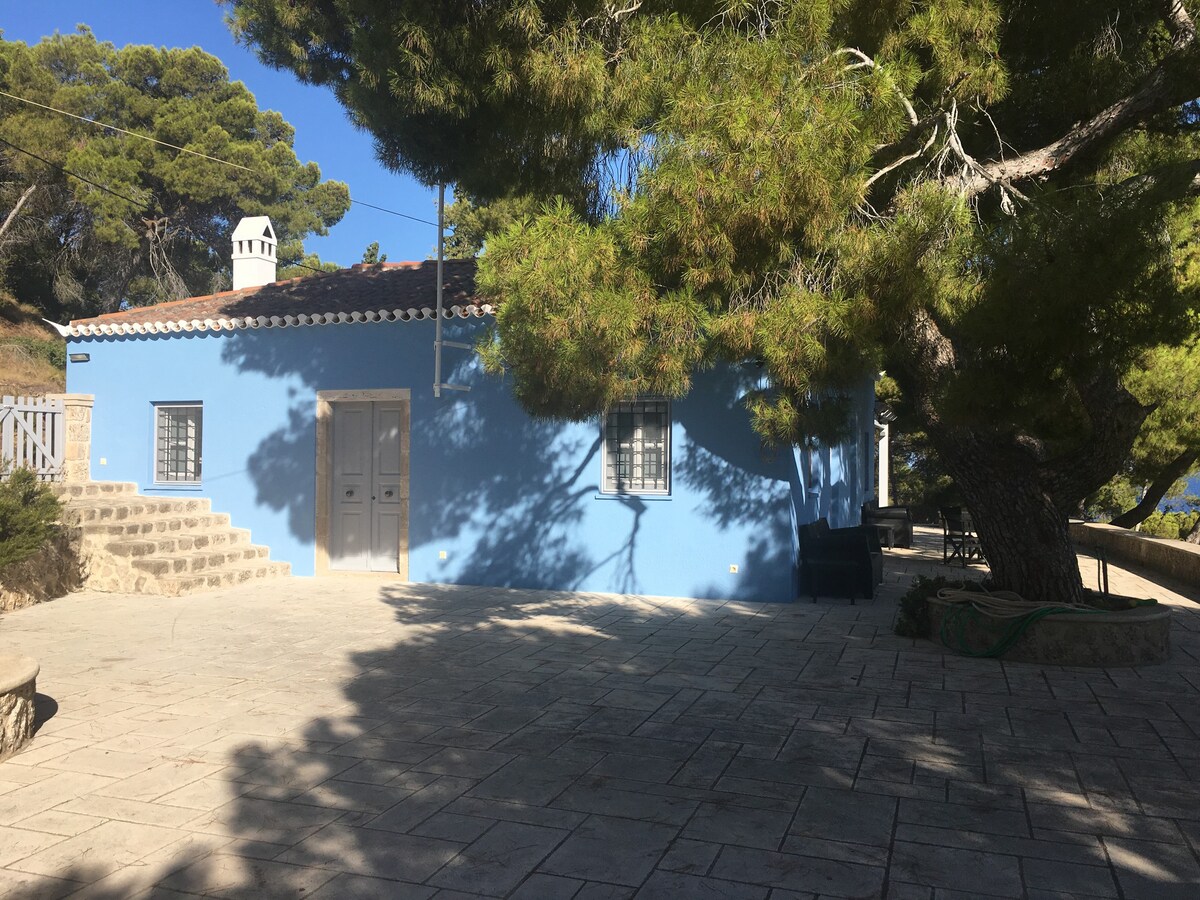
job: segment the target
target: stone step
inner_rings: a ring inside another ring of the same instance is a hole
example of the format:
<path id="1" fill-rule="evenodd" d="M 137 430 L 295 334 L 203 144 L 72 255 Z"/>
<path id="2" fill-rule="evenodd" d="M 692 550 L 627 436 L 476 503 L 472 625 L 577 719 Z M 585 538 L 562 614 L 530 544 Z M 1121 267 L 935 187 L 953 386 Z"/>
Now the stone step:
<path id="1" fill-rule="evenodd" d="M 85 484 L 60 486 L 58 493 L 63 502 L 62 524 L 82 536 L 87 568 L 87 586 L 98 591 L 150 594 L 171 596 L 228 587 L 248 581 L 290 575 L 290 564 L 270 561 L 269 548 L 253 544 L 249 530 L 231 527 L 229 514 L 212 512 L 210 500 L 190 493 L 164 496 L 141 496 L 133 483 L 94 482 Z"/>
<path id="2" fill-rule="evenodd" d="M 183 499 L 137 497 L 129 500 L 105 500 L 86 498 L 72 502 L 64 507 L 62 515 L 63 523 L 69 525 L 84 525 L 95 523 L 139 520 L 167 516 L 178 516 L 190 513 L 209 513 L 211 508 L 211 501 L 205 498 Z"/>
<path id="3" fill-rule="evenodd" d="M 133 568 L 158 576 L 194 574 L 225 567 L 239 567 L 258 561 L 267 562 L 269 554 L 269 548 L 259 545 L 248 544 L 230 547 L 182 553 L 164 557 L 142 557 L 132 559 Z"/>
<path id="4" fill-rule="evenodd" d="M 52 490 L 60 499 L 69 500 L 80 498 L 94 498 L 98 497 L 111 498 L 137 496 L 137 484 L 130 482 L 105 482 L 93 482 L 66 484 L 57 483 L 52 486 Z"/>
<path id="5" fill-rule="evenodd" d="M 168 516 L 111 522 L 105 521 L 88 523 L 80 527 L 85 539 L 100 540 L 130 538 L 135 539 L 142 538 L 146 539 L 185 532 L 189 533 L 214 529 L 226 529 L 230 527 L 229 514 L 209 512 L 183 516 Z"/>
<path id="6" fill-rule="evenodd" d="M 252 581 L 290 576 L 290 564 L 285 562 L 272 562 L 264 559 L 252 565 L 233 566 L 192 574 L 162 576 L 157 579 L 155 592 L 168 596 L 177 596 L 204 591 L 219 590 Z"/>
<path id="7" fill-rule="evenodd" d="M 166 536 L 150 535 L 148 539 L 127 539 L 111 541 L 103 545 L 106 552 L 119 557 L 149 557 L 173 555 L 215 549 L 222 549 L 250 545 L 250 530 L 226 528 L 205 530 L 189 530 Z"/>

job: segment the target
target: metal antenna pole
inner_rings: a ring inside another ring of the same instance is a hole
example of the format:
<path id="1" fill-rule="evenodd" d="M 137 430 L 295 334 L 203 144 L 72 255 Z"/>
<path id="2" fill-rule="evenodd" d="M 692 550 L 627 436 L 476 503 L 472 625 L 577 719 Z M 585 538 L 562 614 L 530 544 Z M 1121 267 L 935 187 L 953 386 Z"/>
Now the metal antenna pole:
<path id="1" fill-rule="evenodd" d="M 443 276 L 444 242 L 444 199 L 445 187 L 444 183 L 439 183 L 438 190 L 438 219 L 436 308 L 435 339 L 435 365 L 434 394 L 435 398 L 440 398 L 442 383 Z"/>

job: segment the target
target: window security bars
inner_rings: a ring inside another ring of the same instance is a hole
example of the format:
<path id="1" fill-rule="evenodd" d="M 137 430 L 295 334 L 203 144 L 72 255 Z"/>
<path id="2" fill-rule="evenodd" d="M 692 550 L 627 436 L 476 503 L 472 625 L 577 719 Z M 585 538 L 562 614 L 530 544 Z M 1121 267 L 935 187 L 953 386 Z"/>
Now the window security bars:
<path id="1" fill-rule="evenodd" d="M 665 400 L 644 400 L 617 404 L 609 410 L 604 423 L 604 466 L 603 491 L 610 493 L 667 493 L 669 489 L 669 449 L 670 421 L 669 402 Z"/>
<path id="2" fill-rule="evenodd" d="M 199 482 L 201 478 L 202 448 L 202 405 L 156 405 L 155 464 L 155 481 L 159 483 Z"/>

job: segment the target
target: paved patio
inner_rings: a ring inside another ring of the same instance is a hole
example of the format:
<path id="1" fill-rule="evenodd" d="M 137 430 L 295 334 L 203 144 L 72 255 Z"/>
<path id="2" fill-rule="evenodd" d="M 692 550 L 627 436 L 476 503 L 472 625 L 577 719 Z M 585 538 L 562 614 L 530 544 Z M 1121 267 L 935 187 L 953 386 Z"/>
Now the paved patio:
<path id="1" fill-rule="evenodd" d="M 539 898 L 727 898 L 1200 897 L 1200 608 L 1180 593 L 1155 591 L 1175 607 L 1174 658 L 1170 664 L 1133 670 L 1069 670 L 959 658 L 890 634 L 895 599 L 914 572 L 940 571 L 926 531 L 922 550 L 890 554 L 887 585 L 874 602 L 771 605 L 388 584 L 371 580 L 291 580 L 178 599 L 82 594 L 0 617 L 0 645 L 39 657 L 46 720 L 30 749 L 0 766 L 0 895 L 24 898 L 92 897 Z M 1144 593 L 1133 574 L 1113 571 L 1113 589 Z M 1094 561 L 1080 563 L 1094 582 Z"/>

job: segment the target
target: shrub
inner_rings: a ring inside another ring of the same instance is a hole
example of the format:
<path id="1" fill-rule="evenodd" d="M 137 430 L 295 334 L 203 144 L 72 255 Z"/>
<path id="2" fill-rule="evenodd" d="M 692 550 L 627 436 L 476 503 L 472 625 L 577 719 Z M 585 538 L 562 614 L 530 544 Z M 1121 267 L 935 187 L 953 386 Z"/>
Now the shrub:
<path id="1" fill-rule="evenodd" d="M 29 557 L 39 550 L 53 535 L 61 508 L 58 500 L 47 486 L 40 483 L 30 470 L 18 469 L 10 474 L 8 480 L 0 483 L 0 574 L 6 568 Z"/>
<path id="2" fill-rule="evenodd" d="M 1169 511 L 1163 512 L 1156 510 L 1142 522 L 1138 530 L 1142 533 L 1150 536 L 1167 538 L 1175 540 L 1185 538 L 1195 523 L 1200 512 Z"/>
<path id="3" fill-rule="evenodd" d="M 65 342 L 61 340 L 44 340 L 25 336 L 7 337 L 0 343 L 0 347 L 7 346 L 17 347 L 33 358 L 42 360 L 57 369 L 65 370 L 66 364 L 66 351 Z"/>
<path id="4" fill-rule="evenodd" d="M 906 637 L 929 637 L 930 625 L 927 606 L 928 598 L 936 596 L 939 591 L 945 588 L 951 588 L 972 591 L 981 591 L 989 589 L 990 585 L 987 579 L 982 583 L 978 582 L 951 579 L 944 576 L 929 578 L 918 576 L 909 591 L 900 598 L 898 610 L 892 629 L 896 635 Z"/>

